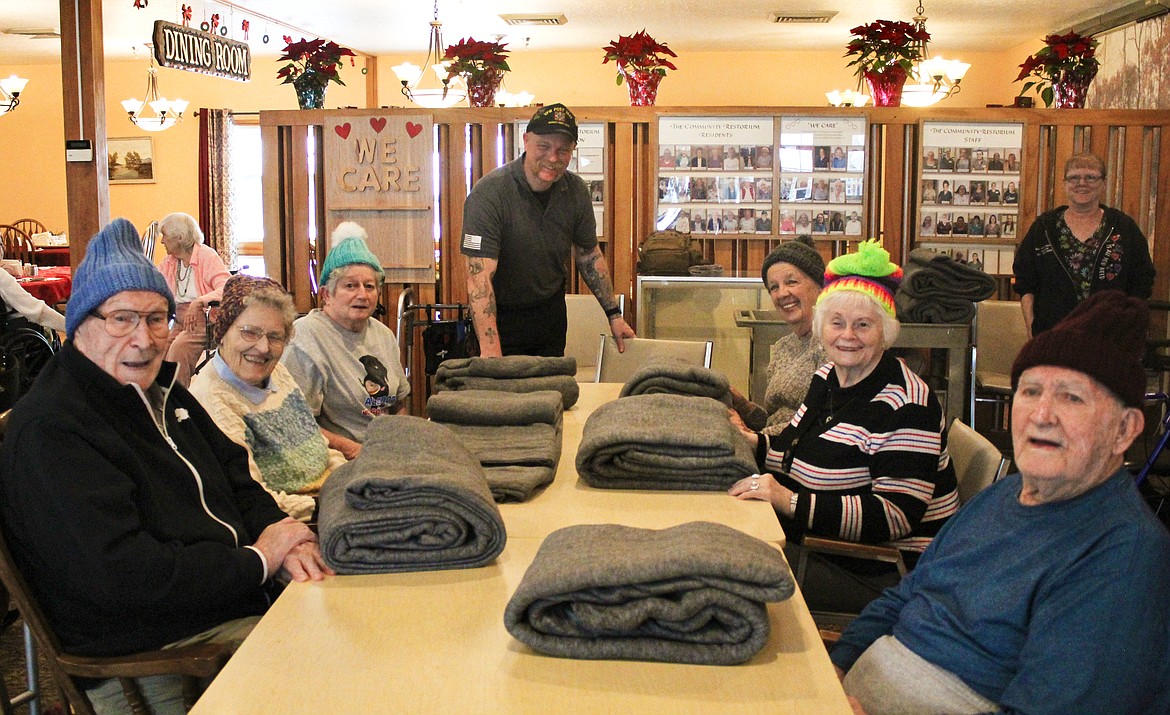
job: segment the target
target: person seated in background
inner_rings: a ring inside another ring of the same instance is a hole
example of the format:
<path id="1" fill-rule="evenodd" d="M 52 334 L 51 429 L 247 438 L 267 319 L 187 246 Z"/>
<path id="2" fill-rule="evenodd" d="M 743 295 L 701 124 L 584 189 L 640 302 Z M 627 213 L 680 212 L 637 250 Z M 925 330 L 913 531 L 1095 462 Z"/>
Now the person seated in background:
<path id="1" fill-rule="evenodd" d="M 925 381 L 888 350 L 900 334 L 893 298 L 903 272 L 876 241 L 863 241 L 856 252 L 830 261 L 813 316 L 813 328 L 830 360 L 816 371 L 806 395 L 788 427 L 775 437 L 741 428 L 755 449 L 762 474 L 738 480 L 728 492 L 739 499 L 763 499 L 773 505 L 790 542 L 799 543 L 805 534 L 899 548 L 909 568 L 959 506 L 956 479 L 948 454 L 941 406 Z M 898 574 L 893 565 L 810 555 L 803 593 L 811 609 L 855 613 L 897 580 Z"/>
<path id="2" fill-rule="evenodd" d="M 143 254 L 136 230 L 126 219 L 115 219 L 89 242 L 85 258 L 75 272 L 66 318 L 67 341 L 47 364 L 27 395 L 14 406 L 0 453 L 0 509 L 5 539 L 21 572 L 65 652 L 81 656 L 113 656 L 204 642 L 239 644 L 268 607 L 280 579 L 318 580 L 333 572 L 323 563 L 313 531 L 285 514 L 248 472 L 246 451 L 225 437 L 190 393 L 175 381 L 175 365 L 164 360 L 175 303 L 163 276 Z M 147 703 L 155 713 L 182 713 L 182 681 L 176 674 L 138 679 Z M 128 712 L 117 678 L 82 685 L 98 713 Z"/>
<path id="3" fill-rule="evenodd" d="M 407 414 L 410 386 L 401 363 L 398 343 L 393 332 L 373 316 L 379 302 L 385 275 L 380 263 L 368 247 L 366 230 L 354 222 L 343 222 L 333 231 L 331 248 L 323 264 L 320 280 L 322 306 L 294 322 L 294 332 L 282 359 L 304 396 L 331 448 L 339 451 L 348 459 L 356 458 L 370 421 L 381 414 Z"/>
<path id="4" fill-rule="evenodd" d="M 782 243 L 770 252 L 763 262 L 761 276 L 778 316 L 792 328 L 792 332 L 782 337 L 772 345 L 767 371 L 767 385 L 762 406 L 749 401 L 736 389 L 732 387 L 733 408 L 747 426 L 770 435 L 779 434 L 790 422 L 808 389 L 813 374 L 827 360 L 824 350 L 812 332 L 813 308 L 823 285 L 825 264 L 810 235 L 802 235 L 795 240 Z"/>
<path id="5" fill-rule="evenodd" d="M 207 335 L 205 311 L 211 302 L 221 300 L 223 286 L 230 274 L 217 252 L 204 244 L 204 235 L 196 220 L 187 213 L 170 213 L 159 221 L 159 237 L 168 254 L 159 267 L 177 303 L 177 310 L 166 358 L 178 365 L 177 380 L 184 386 L 189 385 L 193 370 L 205 348 Z"/>
<path id="6" fill-rule="evenodd" d="M 1145 374 L 1141 363 L 1150 316 L 1145 301 L 1116 291 L 1103 291 L 1090 296 L 1057 326 L 1032 338 L 1019 353 L 1011 370 L 1013 456 L 1019 471 L 989 486 L 965 504 L 938 534 L 910 574 L 872 603 L 847 628 L 829 653 L 847 691 L 869 715 L 910 712 L 1067 714 L 1071 713 L 1150 714 L 1170 711 L 1170 536 L 1149 509 L 1124 464 L 1126 448 L 1142 433 Z"/>
<path id="7" fill-rule="evenodd" d="M 28 293 L 7 268 L 0 271 L 0 312 L 0 328 L 7 330 L 29 324 L 35 324 L 59 332 L 65 332 L 65 317 L 43 301 Z M 0 249 L 0 260 L 3 256 L 2 248 Z"/>
<path id="8" fill-rule="evenodd" d="M 296 312 L 292 297 L 275 281 L 241 275 L 231 278 L 224 287 L 222 303 L 212 327 L 217 354 L 193 379 L 190 390 L 228 437 L 248 451 L 248 468 L 252 478 L 264 486 L 288 515 L 303 521 L 309 520 L 315 509 L 315 495 L 330 472 L 347 461 L 340 452 L 329 448 L 305 399 L 286 367 L 279 362 L 292 333 Z"/>

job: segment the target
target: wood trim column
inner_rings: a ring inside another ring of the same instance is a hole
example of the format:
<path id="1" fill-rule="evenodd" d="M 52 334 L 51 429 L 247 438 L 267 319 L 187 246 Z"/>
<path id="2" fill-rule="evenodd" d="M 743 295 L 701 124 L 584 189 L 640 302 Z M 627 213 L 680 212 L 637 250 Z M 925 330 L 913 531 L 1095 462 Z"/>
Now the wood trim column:
<path id="1" fill-rule="evenodd" d="M 88 241 L 110 220 L 104 82 L 104 56 L 102 14 L 102 0 L 60 0 L 61 57 L 64 128 L 64 140 L 87 139 L 92 142 L 93 160 L 89 162 L 66 162 L 65 167 L 71 266 L 76 267 L 84 257 Z"/>

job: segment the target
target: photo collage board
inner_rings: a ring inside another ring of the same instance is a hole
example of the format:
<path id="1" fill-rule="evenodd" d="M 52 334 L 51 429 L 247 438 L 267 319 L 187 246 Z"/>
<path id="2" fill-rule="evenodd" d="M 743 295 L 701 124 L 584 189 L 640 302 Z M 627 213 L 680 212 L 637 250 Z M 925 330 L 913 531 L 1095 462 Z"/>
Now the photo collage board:
<path id="1" fill-rule="evenodd" d="M 605 217 L 604 213 L 606 188 L 605 183 L 605 123 L 580 123 L 578 127 L 578 139 L 576 151 L 568 166 L 568 171 L 575 173 L 583 179 L 588 187 L 596 220 L 596 233 L 599 238 L 604 238 Z M 516 129 L 517 139 L 514 158 L 519 158 L 524 152 L 522 138 L 527 128 L 528 121 L 518 121 Z"/>
<path id="2" fill-rule="evenodd" d="M 778 153 L 779 174 L 778 197 L 778 233 L 782 235 L 831 235 L 860 236 L 862 232 L 867 123 L 865 117 L 785 117 L 781 119 L 780 143 Z"/>
<path id="3" fill-rule="evenodd" d="M 660 117 L 658 128 L 658 195 L 656 221 L 656 230 L 674 229 L 696 235 L 711 234 L 773 234 L 774 182 L 774 119 L 770 117 Z"/>
<path id="4" fill-rule="evenodd" d="M 1020 123 L 956 123 L 923 121 L 921 130 L 922 148 L 916 245 L 938 251 L 993 275 L 1011 274 L 1018 227 L 1024 125 Z"/>

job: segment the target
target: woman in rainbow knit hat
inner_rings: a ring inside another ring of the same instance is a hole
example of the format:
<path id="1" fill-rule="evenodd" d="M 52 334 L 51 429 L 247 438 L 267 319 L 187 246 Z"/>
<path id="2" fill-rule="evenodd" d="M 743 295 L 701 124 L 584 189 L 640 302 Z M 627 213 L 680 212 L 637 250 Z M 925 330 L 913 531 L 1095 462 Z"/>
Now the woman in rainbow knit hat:
<path id="1" fill-rule="evenodd" d="M 819 337 L 830 361 L 816 372 L 803 403 L 785 431 L 773 437 L 749 432 L 763 474 L 738 481 L 729 492 L 738 498 L 766 500 L 773 504 L 790 542 L 798 543 L 805 534 L 898 547 L 910 568 L 946 520 L 959 508 L 955 476 L 947 453 L 942 410 L 927 383 L 888 350 L 900 333 L 893 297 L 903 273 L 876 240 L 861 242 L 856 253 L 838 257 L 827 265 L 824 287 L 814 309 L 813 334 Z M 811 555 L 803 593 L 811 609 L 856 612 L 899 578 L 892 565 Z"/>

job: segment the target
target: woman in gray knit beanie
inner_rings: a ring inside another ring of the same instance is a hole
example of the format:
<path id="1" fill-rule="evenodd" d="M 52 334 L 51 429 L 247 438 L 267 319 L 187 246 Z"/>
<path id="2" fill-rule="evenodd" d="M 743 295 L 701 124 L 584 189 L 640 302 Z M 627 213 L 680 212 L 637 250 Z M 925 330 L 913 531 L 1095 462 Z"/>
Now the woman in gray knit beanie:
<path id="1" fill-rule="evenodd" d="M 756 405 L 732 387 L 733 407 L 748 428 L 768 434 L 777 434 L 787 426 L 804 398 L 813 374 L 827 359 L 824 350 L 812 333 L 812 319 L 813 309 L 824 282 L 825 263 L 809 235 L 802 235 L 795 240 L 782 243 L 770 252 L 762 264 L 761 276 L 779 317 L 792 327 L 792 332 L 778 340 L 772 347 L 767 372 L 768 379 L 763 405 Z"/>

